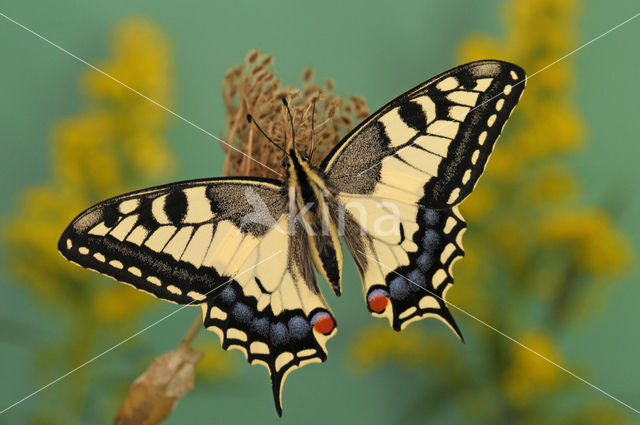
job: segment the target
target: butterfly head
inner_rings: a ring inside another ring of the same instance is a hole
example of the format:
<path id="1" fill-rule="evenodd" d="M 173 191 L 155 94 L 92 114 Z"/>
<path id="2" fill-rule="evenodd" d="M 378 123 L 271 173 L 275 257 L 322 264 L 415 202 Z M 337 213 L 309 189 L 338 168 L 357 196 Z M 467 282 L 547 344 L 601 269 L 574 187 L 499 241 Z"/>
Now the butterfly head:
<path id="1" fill-rule="evenodd" d="M 304 168 L 308 168 L 314 151 L 313 135 L 315 108 L 315 100 L 313 106 L 311 129 L 311 152 L 309 155 L 306 150 L 299 151 L 296 149 L 295 132 L 292 115 L 287 101 L 283 98 L 282 100 L 283 104 L 286 109 L 291 128 L 292 144 L 288 151 L 285 149 L 287 144 L 285 134 L 285 146 L 284 148 L 273 141 L 273 139 L 268 136 L 254 119 L 251 114 L 247 114 L 246 118 L 249 123 L 255 125 L 262 135 L 275 147 L 283 152 L 283 157 L 281 161 L 282 168 L 286 170 L 290 167 L 290 164 L 298 165 L 304 163 L 306 167 Z"/>

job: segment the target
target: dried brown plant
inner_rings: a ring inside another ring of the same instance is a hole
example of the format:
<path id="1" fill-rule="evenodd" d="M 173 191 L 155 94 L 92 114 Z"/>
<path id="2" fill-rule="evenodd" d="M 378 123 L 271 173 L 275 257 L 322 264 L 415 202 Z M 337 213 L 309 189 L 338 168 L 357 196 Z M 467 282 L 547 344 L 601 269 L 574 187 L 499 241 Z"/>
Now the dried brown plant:
<path id="1" fill-rule="evenodd" d="M 280 170 L 282 153 L 267 141 L 254 125 L 247 122 L 247 114 L 251 115 L 268 135 L 283 148 L 290 148 L 292 137 L 288 115 L 282 99 L 286 99 L 293 117 L 296 146 L 298 150 L 311 152 L 311 131 L 313 114 L 314 127 L 313 136 L 315 148 L 312 163 L 317 166 L 325 156 L 353 126 L 355 122 L 366 118 L 370 113 L 365 100 L 358 96 L 351 96 L 347 99 L 334 94 L 334 82 L 328 78 L 323 85 L 315 84 L 313 70 L 309 67 L 302 72 L 302 88 L 284 87 L 272 69 L 274 59 L 272 55 L 261 54 L 257 49 L 246 54 L 245 63 L 229 70 L 224 78 L 222 87 L 225 106 L 227 110 L 226 126 L 227 130 L 227 142 L 246 155 L 220 144 L 227 155 L 222 174 L 230 176 L 246 175 L 277 178 L 277 174 L 260 164 L 264 164 L 276 171 Z"/>

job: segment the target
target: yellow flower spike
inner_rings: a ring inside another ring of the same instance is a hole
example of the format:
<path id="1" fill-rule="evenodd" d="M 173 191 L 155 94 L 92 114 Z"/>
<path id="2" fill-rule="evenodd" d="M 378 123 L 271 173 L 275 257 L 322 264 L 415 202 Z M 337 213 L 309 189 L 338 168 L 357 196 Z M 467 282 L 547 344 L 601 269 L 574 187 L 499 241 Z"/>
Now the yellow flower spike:
<path id="1" fill-rule="evenodd" d="M 170 83 L 169 76 L 170 59 L 169 44 L 166 38 L 158 29 L 145 19 L 139 18 L 134 18 L 125 21 L 118 26 L 112 48 L 114 57 L 111 61 L 98 66 L 107 73 L 140 92 L 165 105 L 169 98 Z M 108 78 L 93 71 L 88 71 L 84 78 L 84 87 L 92 97 L 110 99 L 121 102 L 130 102 L 139 103 L 141 100 L 137 94 Z M 154 104 L 149 108 L 157 108 Z"/>
<path id="2" fill-rule="evenodd" d="M 231 375 L 235 369 L 235 358 L 232 353 L 223 350 L 218 342 L 210 338 L 194 343 L 195 348 L 204 353 L 204 357 L 196 364 L 196 375 L 209 379 L 217 379 L 224 378 Z"/>
<path id="3" fill-rule="evenodd" d="M 111 285 L 92 298 L 92 309 L 95 313 L 96 319 L 107 324 L 112 324 L 120 322 L 125 322 L 129 323 L 129 319 L 138 314 L 139 309 L 145 307 L 153 301 L 153 298 L 146 295 L 130 287 L 122 285 Z"/>
<path id="4" fill-rule="evenodd" d="M 543 218 L 540 223 L 540 243 L 544 246 L 565 246 L 572 249 L 572 255 L 580 269 L 592 274 L 613 274 L 620 273 L 628 263 L 630 258 L 630 247 L 627 240 L 616 230 L 610 218 L 605 212 L 598 210 L 585 210 L 581 211 L 568 211 L 552 214 Z"/>
<path id="5" fill-rule="evenodd" d="M 471 37 L 464 41 L 458 49 L 458 56 L 464 57 L 466 61 L 480 60 L 488 58 L 502 58 L 508 61 L 509 57 L 505 58 L 502 51 L 504 50 L 496 41 L 489 37 L 480 35 Z"/>
<path id="6" fill-rule="evenodd" d="M 463 217 L 470 223 L 481 220 L 484 216 L 492 211 L 496 204 L 495 200 L 496 196 L 493 188 L 489 185 L 480 183 L 474 190 L 460 207 Z"/>
<path id="7" fill-rule="evenodd" d="M 526 198 L 533 206 L 538 205 L 543 205 L 576 197 L 579 192 L 578 183 L 575 178 L 568 169 L 557 165 L 550 165 L 541 167 L 538 173 L 527 186 L 527 194 Z"/>
<path id="8" fill-rule="evenodd" d="M 549 363 L 535 354 L 516 345 L 510 345 L 511 362 L 502 377 L 506 394 L 513 405 L 520 408 L 526 407 L 536 399 L 555 388 L 560 382 L 562 372 L 557 368 L 550 366 Z M 542 333 L 532 332 L 518 338 L 523 344 L 541 355 L 554 361 L 562 363 L 558 350 L 550 337 Z"/>
<path id="9" fill-rule="evenodd" d="M 85 89 L 90 98 L 86 112 L 61 121 L 53 130 L 52 168 L 53 180 L 45 185 L 27 190 L 17 212 L 8 224 L 4 236 L 8 249 L 11 269 L 32 288 L 37 296 L 47 300 L 48 305 L 55 306 L 81 321 L 94 320 L 80 317 L 89 313 L 105 321 L 136 314 L 147 303 L 144 297 L 126 295 L 119 304 L 114 300 L 127 289 L 115 284 L 103 294 L 107 300 L 113 298 L 114 302 L 105 309 L 80 309 L 68 306 L 84 306 L 95 301 L 94 297 L 100 286 L 94 284 L 99 278 L 62 260 L 56 248 L 60 232 L 78 212 L 93 202 L 132 188 L 131 181 L 137 186 L 166 173 L 171 158 L 163 134 L 167 114 L 143 98 L 93 70 L 88 70 L 83 79 Z M 152 24 L 142 20 L 128 20 L 118 28 L 113 46 L 113 58 L 104 64 L 105 71 L 161 103 L 168 104 L 170 91 L 169 50 L 165 38 Z"/>
<path id="10" fill-rule="evenodd" d="M 436 344 L 434 340 L 428 338 L 417 328 L 407 328 L 400 333 L 394 331 L 387 326 L 380 324 L 376 324 L 368 327 L 357 336 L 357 341 L 352 345 L 349 355 L 351 366 L 354 370 L 363 372 L 381 363 L 391 362 L 410 368 L 429 366 L 437 367 L 446 363 L 450 357 L 450 350 L 446 344 Z"/>

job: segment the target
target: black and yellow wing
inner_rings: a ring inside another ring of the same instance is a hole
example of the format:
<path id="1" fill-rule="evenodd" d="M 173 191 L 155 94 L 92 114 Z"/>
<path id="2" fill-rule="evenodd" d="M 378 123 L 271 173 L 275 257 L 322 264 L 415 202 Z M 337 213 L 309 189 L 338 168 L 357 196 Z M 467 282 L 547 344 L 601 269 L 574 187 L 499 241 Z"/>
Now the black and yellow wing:
<path id="1" fill-rule="evenodd" d="M 486 60 L 466 64 L 452 69 L 423 83 L 385 105 L 357 127 L 327 156 L 322 165 L 328 185 L 334 192 L 344 211 L 344 235 L 360 271 L 368 307 L 375 314 L 387 316 L 395 330 L 400 330 L 410 322 L 429 315 L 440 318 L 461 336 L 444 300 L 447 290 L 453 282 L 451 267 L 455 260 L 463 255 L 461 238 L 466 226 L 456 206 L 471 193 L 484 169 L 498 136 L 524 90 L 525 72 L 518 66 L 500 61 Z"/>
<path id="2" fill-rule="evenodd" d="M 202 307 L 205 327 L 219 335 L 224 349 L 239 348 L 251 363 L 261 363 L 269 369 L 277 409 L 281 413 L 281 387 L 289 371 L 308 363 L 326 360 L 326 340 L 335 333 L 335 321 L 316 283 L 306 244 L 307 239 L 297 227 L 289 233 L 290 221 L 286 198 L 280 182 L 254 178 L 220 178 L 176 183 L 130 193 L 101 202 L 82 213 L 68 226 L 59 240 L 58 249 L 69 260 L 164 299 L 181 304 L 197 304 Z"/>

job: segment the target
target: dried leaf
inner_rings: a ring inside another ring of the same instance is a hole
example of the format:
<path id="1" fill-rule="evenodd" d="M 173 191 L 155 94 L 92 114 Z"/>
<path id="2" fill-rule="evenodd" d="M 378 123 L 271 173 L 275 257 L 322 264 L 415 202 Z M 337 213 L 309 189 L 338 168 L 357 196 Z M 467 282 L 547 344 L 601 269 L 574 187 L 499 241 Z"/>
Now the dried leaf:
<path id="1" fill-rule="evenodd" d="M 134 381 L 130 388 L 126 398 L 115 420 L 115 425 L 152 425 L 160 423 L 167 418 L 176 406 L 180 398 L 193 388 L 195 378 L 194 367 L 204 354 L 184 344 L 180 344 L 176 349 L 154 359 L 148 369 Z"/>

